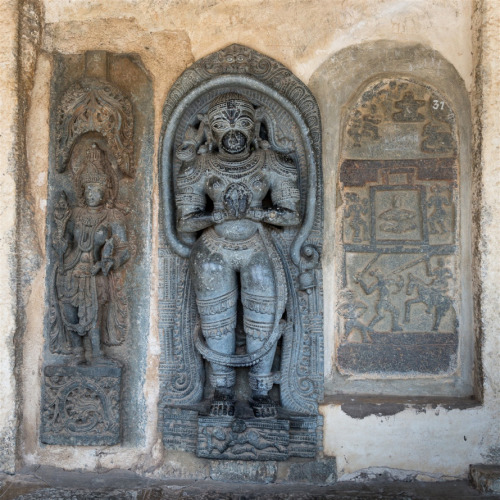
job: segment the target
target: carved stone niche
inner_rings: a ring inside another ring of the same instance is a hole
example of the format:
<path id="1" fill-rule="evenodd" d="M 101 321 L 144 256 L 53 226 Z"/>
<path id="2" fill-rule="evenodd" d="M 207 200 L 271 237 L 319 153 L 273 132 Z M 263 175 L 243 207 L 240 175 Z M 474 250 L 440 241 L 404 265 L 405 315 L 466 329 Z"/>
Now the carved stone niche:
<path id="1" fill-rule="evenodd" d="M 202 458 L 236 460 L 286 460 L 291 457 L 316 458 L 321 454 L 322 422 L 317 407 L 323 396 L 323 319 L 321 257 L 323 219 L 320 116 L 315 100 L 306 86 L 278 62 L 241 45 L 232 45 L 199 61 L 185 71 L 171 89 L 164 107 L 159 164 L 162 196 L 159 311 L 162 348 L 160 410 L 163 420 L 163 441 L 166 448 L 191 452 Z"/>
<path id="2" fill-rule="evenodd" d="M 325 393 L 334 399 L 339 395 L 374 395 L 410 397 L 468 398 L 474 394 L 474 376 L 473 267 L 472 244 L 475 237 L 472 223 L 471 140 L 472 123 L 468 89 L 459 73 L 438 51 L 420 44 L 383 40 L 350 46 L 335 53 L 316 70 L 309 83 L 321 109 L 324 131 L 324 161 L 325 185 L 330 187 L 325 200 L 325 241 L 333 242 L 324 250 L 323 271 L 334 279 L 325 280 Z"/>
<path id="3" fill-rule="evenodd" d="M 338 210 L 340 287 L 336 311 L 338 315 L 337 366 L 341 374 L 351 376 L 402 377 L 451 376 L 458 371 L 460 314 L 462 306 L 460 229 L 461 225 L 459 142 L 454 105 L 433 86 L 407 76 L 387 76 L 370 82 L 357 92 L 345 115 L 341 155 L 338 175 L 339 191 Z"/>
<path id="4" fill-rule="evenodd" d="M 138 395 L 145 356 L 145 339 L 140 338 L 134 324 L 148 325 L 149 275 L 143 259 L 149 254 L 150 206 L 143 194 L 149 190 L 152 174 L 143 168 L 151 162 L 151 130 L 152 126 L 151 85 L 139 62 L 132 57 L 114 55 L 100 51 L 74 56 L 56 55 L 51 96 L 51 148 L 48 203 L 47 276 L 48 313 L 45 322 L 46 340 L 42 397 L 41 443 L 63 445 L 112 445 L 120 443 L 122 420 L 129 441 L 140 439 L 141 430 L 129 423 L 132 416 L 121 409 L 145 407 Z M 135 292 L 133 302 L 129 294 L 132 288 Z"/>

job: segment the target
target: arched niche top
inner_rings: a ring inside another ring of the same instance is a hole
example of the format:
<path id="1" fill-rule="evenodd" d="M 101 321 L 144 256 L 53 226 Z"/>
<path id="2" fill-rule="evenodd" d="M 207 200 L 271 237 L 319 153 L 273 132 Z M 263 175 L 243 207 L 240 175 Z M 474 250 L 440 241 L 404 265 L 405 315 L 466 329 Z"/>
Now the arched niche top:
<path id="1" fill-rule="evenodd" d="M 275 108 L 275 112 L 294 124 L 295 143 L 300 145 L 297 158 L 301 172 L 301 183 L 306 191 L 304 198 L 306 202 L 302 209 L 302 225 L 291 247 L 291 258 L 295 264 L 299 265 L 302 249 L 314 226 L 318 226 L 322 208 L 321 181 L 321 127 L 317 103 L 309 89 L 282 64 L 245 46 L 233 44 L 196 62 L 183 73 L 170 90 L 164 107 L 159 159 L 159 166 L 162 183 L 162 195 L 164 206 L 164 227 L 166 238 L 173 249 L 180 255 L 186 257 L 190 251 L 190 243 L 178 235 L 175 230 L 172 185 L 178 169 L 173 153 L 187 127 L 195 124 L 189 122 L 194 113 L 206 111 L 211 101 L 205 96 L 214 96 L 236 89 L 250 99 L 254 105 Z"/>
<path id="2" fill-rule="evenodd" d="M 457 135 L 455 113 L 448 99 L 430 85 L 405 76 L 394 76 L 378 77 L 368 84 L 364 84 L 352 98 L 343 117 L 342 158 L 357 159 L 401 159 L 453 158 L 457 156 Z"/>
<path id="3" fill-rule="evenodd" d="M 283 96 L 298 109 L 303 117 L 308 129 L 317 159 L 320 159 L 321 128 L 316 100 L 305 84 L 298 79 L 291 71 L 279 62 L 252 49 L 239 44 L 233 44 L 199 60 L 185 70 L 170 90 L 163 111 L 163 119 L 162 136 L 174 110 L 185 96 L 201 85 L 222 76 L 228 77 L 233 76 L 235 80 L 244 86 L 246 81 L 257 80 L 270 90 L 274 91 Z"/>

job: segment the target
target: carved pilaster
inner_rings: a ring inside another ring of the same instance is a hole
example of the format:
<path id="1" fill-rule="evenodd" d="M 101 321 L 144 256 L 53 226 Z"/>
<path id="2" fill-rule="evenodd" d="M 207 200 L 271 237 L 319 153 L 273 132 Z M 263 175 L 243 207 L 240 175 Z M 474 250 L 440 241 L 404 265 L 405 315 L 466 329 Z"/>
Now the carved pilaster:
<path id="1" fill-rule="evenodd" d="M 122 395 L 125 385 L 123 376 L 130 364 L 137 362 L 145 341 L 131 331 L 131 316 L 137 318 L 141 301 L 147 300 L 146 294 L 130 299 L 130 286 L 138 290 L 143 286 L 144 271 L 131 283 L 131 271 L 139 245 L 143 253 L 148 245 L 144 232 L 147 228 L 148 203 L 134 198 L 143 192 L 146 173 L 136 180 L 138 159 L 143 159 L 150 139 L 143 136 L 149 119 L 147 99 L 151 98 L 148 80 L 131 56 L 118 56 L 102 51 L 93 51 L 77 56 L 55 55 L 51 123 L 52 143 L 49 179 L 47 252 L 49 256 L 47 274 L 48 307 L 46 321 L 46 345 L 44 365 L 41 441 L 48 444 L 71 445 L 114 445 L 120 442 L 123 417 Z M 138 114 L 142 114 L 137 127 L 134 122 Z M 136 110 L 131 102 L 144 104 Z M 134 344 L 134 356 L 129 355 Z"/>

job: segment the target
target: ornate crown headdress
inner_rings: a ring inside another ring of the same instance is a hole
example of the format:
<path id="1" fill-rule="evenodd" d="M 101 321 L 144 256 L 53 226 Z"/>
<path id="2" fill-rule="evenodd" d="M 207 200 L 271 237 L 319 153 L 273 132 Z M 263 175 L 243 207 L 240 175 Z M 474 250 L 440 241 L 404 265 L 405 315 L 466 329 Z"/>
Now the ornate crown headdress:
<path id="1" fill-rule="evenodd" d="M 236 109 L 239 108 L 248 112 L 253 116 L 255 116 L 255 109 L 250 101 L 244 96 L 235 92 L 228 92 L 230 93 L 225 93 L 218 96 L 212 101 L 209 107 L 208 113 L 208 117 L 211 118 L 215 114 L 221 111 L 226 110 L 232 108 Z"/>
<path id="2" fill-rule="evenodd" d="M 108 184 L 108 176 L 104 170 L 104 152 L 94 143 L 86 150 L 86 156 L 87 162 L 80 176 L 80 182 L 82 186 L 89 184 L 98 184 L 106 188 Z"/>

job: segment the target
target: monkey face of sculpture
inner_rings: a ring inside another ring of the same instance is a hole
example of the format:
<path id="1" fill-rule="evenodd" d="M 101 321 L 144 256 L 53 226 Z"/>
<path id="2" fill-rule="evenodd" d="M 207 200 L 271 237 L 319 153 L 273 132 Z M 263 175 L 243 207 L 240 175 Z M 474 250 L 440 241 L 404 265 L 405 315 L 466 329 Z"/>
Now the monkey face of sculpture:
<path id="1" fill-rule="evenodd" d="M 255 110 L 251 103 L 243 96 L 231 93 L 220 96 L 212 103 L 208 113 L 209 124 L 212 135 L 220 151 L 233 155 L 237 155 L 250 150 L 250 146 L 254 138 L 255 130 Z"/>

